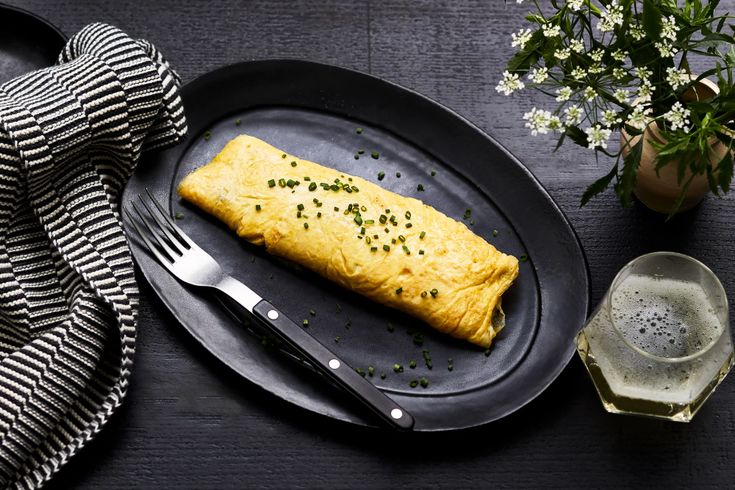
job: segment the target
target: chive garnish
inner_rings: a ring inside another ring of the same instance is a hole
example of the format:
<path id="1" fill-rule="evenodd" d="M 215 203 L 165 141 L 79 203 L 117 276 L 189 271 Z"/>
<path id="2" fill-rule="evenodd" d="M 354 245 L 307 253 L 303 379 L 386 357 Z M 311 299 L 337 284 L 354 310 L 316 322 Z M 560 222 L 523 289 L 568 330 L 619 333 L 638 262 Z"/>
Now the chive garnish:
<path id="1" fill-rule="evenodd" d="M 448 358 L 448 371 L 453 371 L 453 360 L 452 358 Z"/>
<path id="2" fill-rule="evenodd" d="M 383 250 L 387 252 L 390 251 L 390 246 L 386 245 L 383 245 Z"/>
<path id="3" fill-rule="evenodd" d="M 379 152 L 375 151 L 372 151 L 371 153 L 371 157 L 374 159 L 378 159 L 380 155 Z"/>
<path id="4" fill-rule="evenodd" d="M 390 232 L 389 228 L 386 227 L 384 230 L 387 234 L 388 233 Z"/>
<path id="5" fill-rule="evenodd" d="M 436 175 L 436 171 L 435 170 L 431 170 L 430 174 L 432 177 Z"/>
<path id="6" fill-rule="evenodd" d="M 297 162 L 295 161 L 291 161 L 290 164 L 292 167 L 296 167 L 297 166 Z"/>
<path id="7" fill-rule="evenodd" d="M 322 217 L 322 213 L 320 212 L 317 213 L 317 218 L 321 218 Z"/>
<path id="8" fill-rule="evenodd" d="M 380 182 L 381 181 L 383 180 L 385 176 L 385 172 L 381 171 L 377 173 L 377 177 Z"/>
<path id="9" fill-rule="evenodd" d="M 374 246 L 370 248 L 371 253 L 372 252 L 376 252 L 378 249 L 378 247 Z"/>
<path id="10" fill-rule="evenodd" d="M 286 187 L 286 180 L 283 178 L 282 178 L 278 180 L 278 183 L 281 188 Z"/>
<path id="11" fill-rule="evenodd" d="M 389 211 L 391 210 L 386 208 L 385 211 L 386 214 L 390 214 L 391 211 Z"/>
<path id="12" fill-rule="evenodd" d="M 284 159 L 288 157 L 287 156 L 284 152 L 284 154 L 282 154 L 282 158 Z"/>
<path id="13" fill-rule="evenodd" d="M 360 209 L 362 212 L 366 212 L 367 210 L 366 206 L 362 205 L 361 207 L 360 205 Z"/>
<path id="14" fill-rule="evenodd" d="M 365 150 L 363 149 L 358 149 L 357 153 L 360 155 L 364 154 L 365 152 Z"/>
<path id="15" fill-rule="evenodd" d="M 300 203 L 297 205 L 297 209 L 301 211 L 305 210 L 304 209 L 304 205 Z"/>
<path id="16" fill-rule="evenodd" d="M 336 336 L 334 339 L 335 343 L 339 343 L 341 339 L 341 337 L 340 336 Z"/>
<path id="17" fill-rule="evenodd" d="M 396 239 L 391 239 L 391 243 L 394 244 L 398 243 L 397 242 Z"/>
<path id="18" fill-rule="evenodd" d="M 403 372 L 403 366 L 397 363 L 396 362 L 393 366 L 393 371 L 397 373 Z"/>
<path id="19" fill-rule="evenodd" d="M 435 288 L 434 288 L 430 290 L 430 293 L 432 297 L 436 297 L 438 294 L 438 290 Z"/>
<path id="20" fill-rule="evenodd" d="M 274 179 L 270 179 L 269 181 L 268 179 L 268 185 L 270 188 L 275 187 L 276 183 Z"/>
<path id="21" fill-rule="evenodd" d="M 405 236 L 401 235 L 399 235 L 398 238 L 401 242 L 405 242 L 406 240 Z"/>
<path id="22" fill-rule="evenodd" d="M 420 384 L 422 388 L 424 388 L 428 387 L 429 383 L 428 379 L 424 377 L 423 377 L 421 378 L 420 379 Z"/>
<path id="23" fill-rule="evenodd" d="M 413 224 L 412 226 L 412 223 L 408 222 L 410 223 L 406 223 L 405 227 L 408 228 L 412 228 Z"/>
<path id="24" fill-rule="evenodd" d="M 355 224 L 356 222 L 358 226 L 362 225 L 363 222 L 361 217 L 358 213 L 354 218 Z"/>
<path id="25" fill-rule="evenodd" d="M 469 223 L 472 227 L 475 223 L 473 219 L 470 219 Z"/>
<path id="26" fill-rule="evenodd" d="M 419 237 L 421 239 L 422 239 L 426 236 L 426 232 L 425 231 L 421 231 Z"/>
<path id="27" fill-rule="evenodd" d="M 235 125 L 238 126 L 241 124 L 241 118 L 240 120 L 239 118 L 235 120 Z"/>
<path id="28" fill-rule="evenodd" d="M 424 188 L 422 184 L 418 184 L 417 187 L 417 191 L 422 192 L 424 191 Z"/>
<path id="29" fill-rule="evenodd" d="M 495 228 L 492 232 L 493 237 L 497 237 L 498 235 L 498 230 L 496 229 Z"/>
<path id="30" fill-rule="evenodd" d="M 419 382 L 418 380 L 414 379 L 412 380 L 411 380 L 409 384 L 411 388 L 414 388 L 418 386 Z"/>
<path id="31" fill-rule="evenodd" d="M 418 253 L 420 254 L 418 255 L 424 255 L 425 253 L 426 252 L 422 249 L 420 249 Z"/>
<path id="32" fill-rule="evenodd" d="M 361 227 L 360 233 L 361 235 L 365 235 L 366 231 L 367 230 L 363 227 Z"/>
<path id="33" fill-rule="evenodd" d="M 345 184 L 342 189 L 349 193 L 351 193 L 354 191 L 349 186 Z"/>
<path id="34" fill-rule="evenodd" d="M 260 204 L 256 204 L 255 207 L 256 211 L 261 211 L 261 209 L 262 209 Z"/>
<path id="35" fill-rule="evenodd" d="M 302 322 L 302 324 L 304 327 L 308 327 L 309 325 L 309 321 L 308 319 L 304 319 Z"/>
<path id="36" fill-rule="evenodd" d="M 302 217 L 302 213 L 301 211 L 297 211 L 297 218 L 301 218 Z"/>
<path id="37" fill-rule="evenodd" d="M 401 295 L 403 291 L 402 287 L 400 287 L 395 290 L 396 295 Z"/>
<path id="38" fill-rule="evenodd" d="M 374 220 L 370 219 L 369 220 L 365 220 L 364 222 L 366 225 L 370 225 L 374 224 Z"/>
<path id="39" fill-rule="evenodd" d="M 378 238 L 379 240 L 379 235 L 375 234 L 374 233 L 373 238 L 377 240 Z"/>
<path id="40" fill-rule="evenodd" d="M 411 219 L 412 215 L 410 211 L 406 211 L 405 216 L 406 219 L 409 220 Z"/>
<path id="41" fill-rule="evenodd" d="M 296 184 L 297 181 L 296 181 L 292 179 L 288 179 L 286 182 L 286 184 L 289 188 L 293 188 Z"/>
<path id="42" fill-rule="evenodd" d="M 340 189 L 339 185 L 335 184 L 332 184 L 330 187 L 331 190 L 334 191 L 339 191 Z"/>
<path id="43" fill-rule="evenodd" d="M 429 294 L 425 291 L 422 291 L 420 295 L 423 299 L 424 298 Z"/>
<path id="44" fill-rule="evenodd" d="M 359 160 L 360 156 L 357 154 L 355 154 L 354 157 L 355 160 Z"/>
<path id="45" fill-rule="evenodd" d="M 385 224 L 387 221 L 387 216 L 381 214 L 379 218 L 379 222 L 382 224 Z"/>
<path id="46" fill-rule="evenodd" d="M 396 172 L 396 174 L 395 174 L 397 178 L 400 178 L 401 177 L 401 173 L 400 172 Z"/>
<path id="47" fill-rule="evenodd" d="M 368 366 L 368 371 L 367 371 L 369 376 L 372 377 L 374 376 L 375 368 L 372 366 Z"/>
<path id="48" fill-rule="evenodd" d="M 410 255 L 411 253 L 407 246 L 405 245 L 402 246 L 402 247 L 404 251 L 407 255 Z"/>
<path id="49" fill-rule="evenodd" d="M 211 132 L 212 131 L 208 130 L 204 132 L 203 137 L 204 140 L 207 141 L 211 138 Z"/>
<path id="50" fill-rule="evenodd" d="M 383 380 L 386 379 L 386 375 L 385 373 L 381 373 L 380 377 L 382 381 Z"/>
<path id="51" fill-rule="evenodd" d="M 365 372 L 362 368 L 356 368 L 355 370 L 360 376 L 365 377 L 366 373 Z"/>
<path id="52" fill-rule="evenodd" d="M 308 230 L 309 226 L 308 222 L 304 222 L 303 225 L 306 230 L 307 228 Z"/>
<path id="53" fill-rule="evenodd" d="M 529 257 L 527 256 L 529 255 L 523 254 L 519 257 L 519 259 L 521 262 L 525 262 L 528 261 Z"/>
<path id="54" fill-rule="evenodd" d="M 363 128 L 359 127 L 355 129 L 357 134 L 362 134 L 363 132 Z"/>
<path id="55" fill-rule="evenodd" d="M 491 352 L 489 348 L 484 351 L 484 353 L 485 357 L 489 357 L 490 356 L 490 352 Z"/>
<path id="56" fill-rule="evenodd" d="M 174 217 L 176 220 L 180 220 L 184 218 L 184 215 L 180 212 L 176 212 L 174 216 Z"/>
<path id="57" fill-rule="evenodd" d="M 424 338 L 422 334 L 420 333 L 415 333 L 413 336 L 413 343 L 418 346 L 422 346 L 424 342 Z"/>
<path id="58" fill-rule="evenodd" d="M 415 360 L 411 360 L 409 363 L 409 367 L 412 369 L 415 369 L 417 365 L 416 361 Z"/>
<path id="59" fill-rule="evenodd" d="M 309 191 L 313 191 L 317 189 L 317 184 L 315 182 L 311 182 L 308 187 Z"/>
<path id="60" fill-rule="evenodd" d="M 308 176 L 304 176 L 303 180 L 304 179 L 306 181 L 311 181 L 311 178 Z"/>
<path id="61" fill-rule="evenodd" d="M 371 244 L 372 240 L 368 235 L 367 237 L 366 235 L 365 240 L 367 244 Z"/>
<path id="62" fill-rule="evenodd" d="M 465 220 L 471 217 L 471 209 L 469 208 L 468 207 L 465 211 L 464 216 L 463 214 L 463 219 L 465 219 Z"/>
<path id="63" fill-rule="evenodd" d="M 334 210 L 335 212 L 339 212 L 339 207 L 336 207 L 335 205 Z"/>

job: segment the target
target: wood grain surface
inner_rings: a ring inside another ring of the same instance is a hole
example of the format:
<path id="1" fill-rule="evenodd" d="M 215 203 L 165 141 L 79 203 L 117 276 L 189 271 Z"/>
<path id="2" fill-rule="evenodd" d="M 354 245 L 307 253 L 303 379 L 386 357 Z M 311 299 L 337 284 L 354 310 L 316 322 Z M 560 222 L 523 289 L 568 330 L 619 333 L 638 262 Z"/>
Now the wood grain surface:
<path id="1" fill-rule="evenodd" d="M 735 376 L 729 376 L 691 424 L 685 425 L 611 415 L 604 412 L 579 359 L 575 357 L 555 383 L 531 404 L 505 419 L 481 428 L 457 433 L 397 435 L 386 431 L 354 427 L 319 417 L 278 400 L 223 368 L 184 332 L 140 277 L 142 295 L 136 363 L 126 403 L 99 435 L 63 468 L 47 488 L 400 488 L 571 488 L 576 487 L 735 488 Z M 334 64 L 368 72 L 417 90 L 456 110 L 495 137 L 531 169 L 563 209 L 579 233 L 591 267 L 593 304 L 598 301 L 617 270 L 636 255 L 657 250 L 675 250 L 693 255 L 712 267 L 722 280 L 731 299 L 735 290 L 734 196 L 721 199 L 709 197 L 698 208 L 670 222 L 640 207 L 622 210 L 610 192 L 581 209 L 578 203 L 584 188 L 612 164 L 570 144 L 551 154 L 555 142 L 542 136 L 533 139 L 523 125 L 521 114 L 545 99 L 530 93 L 506 99 L 493 89 L 512 50 L 508 36 L 522 25 L 527 6 L 499 0 L 391 1 L 234 1 L 33 0 L 13 3 L 44 16 L 70 35 L 89 22 L 103 21 L 156 43 L 186 81 L 218 66 L 249 59 L 294 58 Z M 735 9 L 735 0 L 723 0 L 722 9 Z"/>

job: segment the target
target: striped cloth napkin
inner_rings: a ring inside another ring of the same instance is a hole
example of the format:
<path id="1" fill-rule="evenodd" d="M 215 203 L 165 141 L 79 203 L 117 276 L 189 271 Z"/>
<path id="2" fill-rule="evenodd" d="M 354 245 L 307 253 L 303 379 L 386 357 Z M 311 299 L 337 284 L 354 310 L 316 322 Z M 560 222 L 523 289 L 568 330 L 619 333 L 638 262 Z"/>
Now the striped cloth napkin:
<path id="1" fill-rule="evenodd" d="M 142 150 L 176 144 L 187 130 L 178 88 L 179 80 L 157 50 L 146 41 L 132 39 L 112 26 L 93 23 L 71 38 L 54 66 L 13 79 L 0 87 L 0 487 L 38 488 L 99 431 L 122 401 L 128 386 L 135 348 L 138 295 L 131 258 L 118 213 L 118 200 L 123 186 L 133 171 Z"/>

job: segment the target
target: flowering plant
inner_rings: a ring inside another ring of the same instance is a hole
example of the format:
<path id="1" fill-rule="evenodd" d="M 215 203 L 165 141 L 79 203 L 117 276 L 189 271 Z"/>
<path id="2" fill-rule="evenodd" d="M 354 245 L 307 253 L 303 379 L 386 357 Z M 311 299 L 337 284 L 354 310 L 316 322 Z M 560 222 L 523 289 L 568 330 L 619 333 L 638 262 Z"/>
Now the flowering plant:
<path id="1" fill-rule="evenodd" d="M 508 96 L 528 85 L 554 98 L 557 104 L 551 111 L 535 107 L 523 116 L 532 135 L 559 133 L 557 148 L 567 139 L 614 158 L 615 163 L 610 172 L 589 186 L 582 198 L 582 206 L 614 182 L 614 189 L 624 206 L 630 206 L 645 138 L 635 138 L 654 123 L 663 137 L 663 142 L 653 143 L 658 153 L 655 163 L 656 172 L 671 162 L 676 166 L 681 195 L 671 212 L 676 212 L 692 179 L 705 174 L 713 194 L 728 192 L 733 173 L 732 151 L 726 151 L 721 160 L 712 163 L 708 153 L 713 141 L 720 141 L 731 150 L 735 113 L 735 93 L 732 70 L 735 65 L 735 41 L 729 15 L 718 15 L 715 11 L 719 1 L 677 0 L 550 0 L 552 14 L 546 15 L 537 0 L 533 0 L 536 10 L 525 17 L 533 25 L 511 35 L 511 45 L 520 49 L 511 59 L 496 90 Z M 687 101 L 682 95 L 708 76 L 716 76 L 719 94 Z M 608 140 L 615 129 L 629 134 L 616 152 L 608 148 Z M 707 63 L 708 68 L 696 75 L 690 70 L 690 64 Z"/>

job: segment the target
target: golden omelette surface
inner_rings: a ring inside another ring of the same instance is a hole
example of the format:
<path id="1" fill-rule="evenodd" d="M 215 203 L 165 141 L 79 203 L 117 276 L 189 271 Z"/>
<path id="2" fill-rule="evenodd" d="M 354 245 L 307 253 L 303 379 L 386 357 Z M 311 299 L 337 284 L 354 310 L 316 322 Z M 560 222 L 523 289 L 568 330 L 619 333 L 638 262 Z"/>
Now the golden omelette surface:
<path id="1" fill-rule="evenodd" d="M 462 224 L 416 199 L 398 195 L 363 179 L 289 155 L 257 138 L 242 135 L 230 141 L 212 161 L 185 177 L 177 189 L 181 196 L 224 222 L 241 237 L 257 245 L 264 245 L 269 253 L 292 260 L 341 285 L 374 300 L 415 316 L 442 332 L 487 348 L 504 323 L 499 299 L 519 273 L 518 260 L 497 250 Z M 321 184 L 335 186 L 325 190 Z"/>

